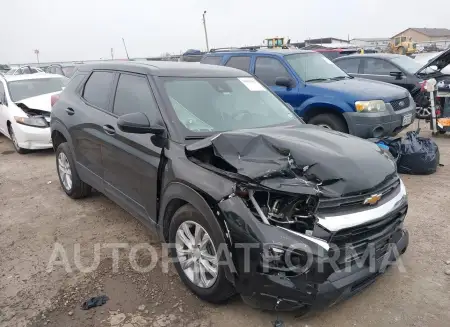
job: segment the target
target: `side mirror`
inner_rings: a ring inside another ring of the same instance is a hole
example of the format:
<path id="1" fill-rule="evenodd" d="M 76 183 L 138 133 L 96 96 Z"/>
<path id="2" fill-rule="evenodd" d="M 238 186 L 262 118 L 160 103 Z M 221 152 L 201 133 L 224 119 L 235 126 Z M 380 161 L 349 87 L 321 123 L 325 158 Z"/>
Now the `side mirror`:
<path id="1" fill-rule="evenodd" d="M 397 79 L 401 79 L 403 77 L 403 73 L 401 72 L 390 72 L 390 76 L 392 76 L 396 78 Z"/>
<path id="2" fill-rule="evenodd" d="M 148 118 L 144 113 L 136 113 L 126 114 L 119 117 L 117 121 L 117 125 L 120 130 L 127 133 L 142 134 L 153 134 L 157 135 L 161 134 L 165 132 L 165 128 L 161 126 L 157 125 L 151 126 L 150 122 Z"/>
<path id="3" fill-rule="evenodd" d="M 287 77 L 277 77 L 275 81 L 275 84 L 278 86 L 283 86 L 288 88 L 292 88 L 295 84 L 294 82 L 291 78 Z"/>

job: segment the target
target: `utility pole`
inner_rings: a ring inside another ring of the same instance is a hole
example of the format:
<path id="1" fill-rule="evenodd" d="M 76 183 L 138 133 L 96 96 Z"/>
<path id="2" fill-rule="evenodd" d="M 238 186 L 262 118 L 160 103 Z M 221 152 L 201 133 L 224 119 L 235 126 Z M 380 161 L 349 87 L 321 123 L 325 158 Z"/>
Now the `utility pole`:
<path id="1" fill-rule="evenodd" d="M 111 48 L 111 58 L 113 61 L 114 57 L 114 50 L 115 49 Z"/>
<path id="2" fill-rule="evenodd" d="M 123 43 L 125 50 L 128 60 L 130 60 L 127 50 L 124 38 L 122 38 Z"/>
<path id="3" fill-rule="evenodd" d="M 34 52 L 36 54 L 37 60 L 38 66 L 39 64 L 39 50 L 37 49 L 35 49 Z"/>
<path id="4" fill-rule="evenodd" d="M 208 36 L 207 33 L 206 20 L 205 16 L 207 12 L 206 9 L 203 14 L 203 21 L 205 37 L 207 50 L 208 52 L 209 50 Z"/>

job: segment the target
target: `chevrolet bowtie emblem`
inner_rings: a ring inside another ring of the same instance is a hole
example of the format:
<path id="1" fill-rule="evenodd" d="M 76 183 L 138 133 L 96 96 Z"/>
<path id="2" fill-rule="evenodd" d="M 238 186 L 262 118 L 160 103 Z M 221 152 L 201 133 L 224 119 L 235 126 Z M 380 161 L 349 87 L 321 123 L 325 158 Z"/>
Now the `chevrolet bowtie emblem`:
<path id="1" fill-rule="evenodd" d="M 382 196 L 382 194 L 375 194 L 365 199 L 363 204 L 366 205 L 373 205 L 377 204 L 380 200 Z"/>

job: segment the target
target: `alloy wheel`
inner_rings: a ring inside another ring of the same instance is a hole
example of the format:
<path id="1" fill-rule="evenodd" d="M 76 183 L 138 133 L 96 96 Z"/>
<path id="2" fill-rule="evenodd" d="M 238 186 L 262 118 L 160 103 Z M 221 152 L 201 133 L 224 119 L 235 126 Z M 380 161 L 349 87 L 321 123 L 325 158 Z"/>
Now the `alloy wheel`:
<path id="1" fill-rule="evenodd" d="M 20 149 L 20 147 L 17 140 L 13 130 L 11 126 L 9 131 L 10 133 L 11 139 L 15 148 L 18 149 Z"/>
<path id="2" fill-rule="evenodd" d="M 190 281 L 198 287 L 203 288 L 209 288 L 213 286 L 218 276 L 218 260 L 216 250 L 213 242 L 211 238 L 204 228 L 198 223 L 191 221 L 184 221 L 178 228 L 176 234 L 175 245 L 178 260 L 183 271 Z"/>
<path id="3" fill-rule="evenodd" d="M 62 183 L 64 187 L 69 192 L 72 188 L 72 174 L 69 161 L 67 157 L 64 152 L 60 152 L 58 156 L 58 172 Z"/>
<path id="4" fill-rule="evenodd" d="M 425 118 L 430 116 L 431 114 L 431 109 L 428 107 L 420 107 L 416 109 L 417 112 L 419 117 L 421 118 Z"/>

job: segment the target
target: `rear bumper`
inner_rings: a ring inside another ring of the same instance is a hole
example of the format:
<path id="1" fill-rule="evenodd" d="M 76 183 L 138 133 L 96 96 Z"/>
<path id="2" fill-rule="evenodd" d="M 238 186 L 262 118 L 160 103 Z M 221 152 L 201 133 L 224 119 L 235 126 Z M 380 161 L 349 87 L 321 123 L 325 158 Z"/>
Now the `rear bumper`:
<path id="1" fill-rule="evenodd" d="M 294 278 L 289 278 L 270 275 L 258 274 L 254 274 L 252 284 L 257 285 L 261 292 L 255 292 L 250 295 L 243 295 L 243 300 L 251 306 L 269 310 L 291 311 L 301 309 L 318 310 L 330 307 L 360 292 L 371 284 L 391 265 L 397 260 L 399 254 L 403 254 L 406 250 L 409 242 L 409 235 L 407 230 L 400 230 L 395 236 L 395 242 L 391 243 L 392 249 L 381 260 L 377 260 L 376 267 L 364 265 L 363 267 L 352 266 L 350 271 L 337 271 L 329 275 L 327 279 L 321 282 L 305 282 L 305 276 L 298 276 Z"/>
<path id="2" fill-rule="evenodd" d="M 416 117 L 416 106 L 412 100 L 409 107 L 395 112 L 390 104 L 386 104 L 387 110 L 382 113 L 368 113 L 348 112 L 344 113 L 344 116 L 348 125 L 350 134 L 363 138 L 370 138 L 374 137 L 378 138 L 382 137 L 395 135 L 411 124 L 403 125 L 403 117 L 410 114 L 412 115 L 411 125 Z"/>

